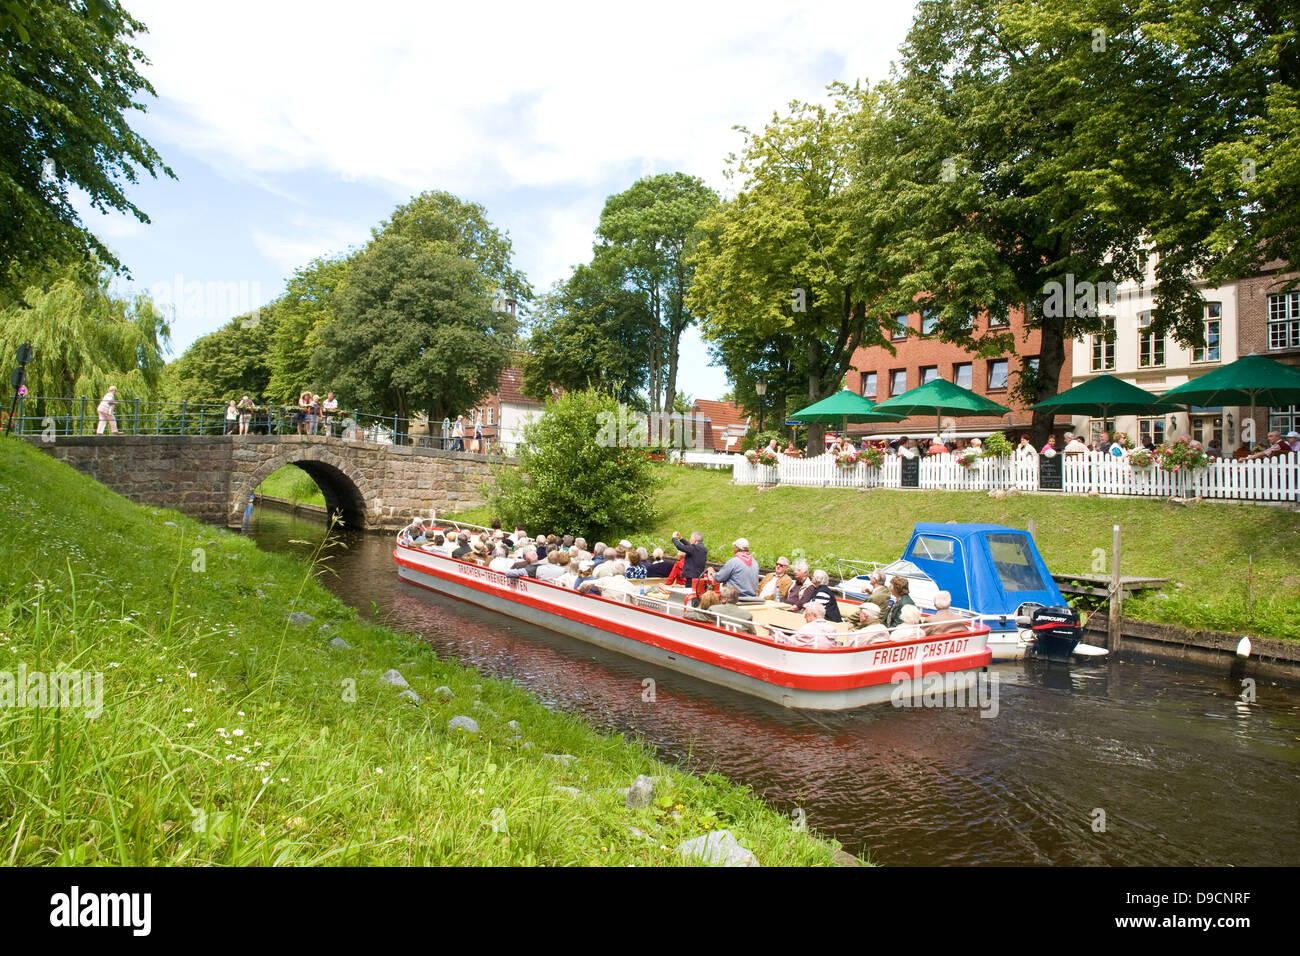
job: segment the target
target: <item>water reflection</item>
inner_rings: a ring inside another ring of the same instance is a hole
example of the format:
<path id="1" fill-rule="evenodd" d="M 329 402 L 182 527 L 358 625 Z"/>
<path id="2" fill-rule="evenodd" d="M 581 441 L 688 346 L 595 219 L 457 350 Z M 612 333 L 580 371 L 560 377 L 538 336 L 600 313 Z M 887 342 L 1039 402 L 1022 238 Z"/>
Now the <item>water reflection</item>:
<path id="1" fill-rule="evenodd" d="M 334 550 L 325 583 L 353 606 L 391 626 L 420 634 L 439 651 L 494 676 L 515 680 L 551 707 L 581 715 L 601 729 L 641 736 L 666 759 L 699 771 L 714 771 L 749 786 L 784 813 L 803 812 L 809 825 L 841 841 L 848 849 L 887 864 L 1294 865 L 1300 858 L 1300 814 L 1294 812 L 1300 756 L 1300 692 L 1261 679 L 1254 704 L 1241 701 L 1241 680 L 1221 673 L 1201 673 L 1153 664 L 1113 661 L 1076 665 L 1034 661 L 998 667 L 998 713 L 990 720 L 973 708 L 869 708 L 842 714 L 794 712 L 636 661 L 400 582 L 393 568 L 388 537 L 349 536 L 347 550 Z M 289 539 L 319 540 L 322 528 L 272 512 L 258 512 L 252 534 L 264 548 L 306 553 Z"/>

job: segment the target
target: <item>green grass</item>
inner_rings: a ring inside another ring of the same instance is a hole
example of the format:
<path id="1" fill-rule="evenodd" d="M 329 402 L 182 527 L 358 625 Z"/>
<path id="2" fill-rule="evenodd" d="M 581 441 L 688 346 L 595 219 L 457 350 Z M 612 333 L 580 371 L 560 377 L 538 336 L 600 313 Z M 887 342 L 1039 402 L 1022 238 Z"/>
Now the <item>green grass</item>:
<path id="1" fill-rule="evenodd" d="M 1168 587 L 1124 602 L 1125 616 L 1140 620 L 1300 640 L 1300 513 L 1272 507 L 1210 501 L 1182 509 L 1164 501 L 1021 493 L 1000 500 L 972 492 L 822 489 L 780 486 L 766 490 L 731 484 L 730 472 L 664 466 L 667 483 L 658 498 L 661 518 L 632 537 L 637 544 L 671 546 L 670 533 L 701 530 L 714 560 L 731 556 L 730 541 L 744 535 L 763 564 L 770 566 L 778 555 L 806 556 L 812 565 L 836 573 L 836 557 L 886 561 L 900 557 L 916 521 L 988 522 L 1023 528 L 1034 518 L 1038 548 L 1053 573 L 1108 573 L 1113 523 L 1121 524 L 1123 539 L 1122 571 L 1125 575 L 1169 578 Z M 462 520 L 483 523 L 490 517 L 486 508 L 465 512 Z"/>
<path id="2" fill-rule="evenodd" d="M 519 687 L 439 659 L 425 643 L 364 622 L 316 581 L 312 570 L 286 556 L 263 553 L 249 540 L 169 512 L 136 506 L 20 441 L 1 446 L 0 672 L 78 670 L 103 674 L 102 714 L 83 709 L 0 706 L 0 864 L 240 865 L 319 864 L 675 864 L 678 842 L 726 826 L 766 865 L 828 864 L 835 844 L 793 830 L 789 819 L 720 777 L 684 775 L 657 762 L 640 743 L 599 734 L 576 718 L 549 711 Z M 661 776 L 659 805 L 629 812 L 618 792 L 640 774 Z M 424 701 L 412 706 L 378 677 L 397 667 Z M 453 715 L 471 715 L 482 728 L 477 737 L 447 728 Z M 287 622 L 292 610 L 313 616 L 306 626 Z M 442 684 L 455 694 L 446 701 L 433 692 Z M 580 798 L 556 791 L 559 786 L 579 788 Z M 336 635 L 354 649 L 329 648 Z M 572 754 L 568 765 L 544 754 Z"/>
<path id="3" fill-rule="evenodd" d="M 257 488 L 257 493 L 294 502 L 324 506 L 325 502 L 323 495 L 313 479 L 299 467 L 292 465 L 287 465 L 270 474 Z"/>

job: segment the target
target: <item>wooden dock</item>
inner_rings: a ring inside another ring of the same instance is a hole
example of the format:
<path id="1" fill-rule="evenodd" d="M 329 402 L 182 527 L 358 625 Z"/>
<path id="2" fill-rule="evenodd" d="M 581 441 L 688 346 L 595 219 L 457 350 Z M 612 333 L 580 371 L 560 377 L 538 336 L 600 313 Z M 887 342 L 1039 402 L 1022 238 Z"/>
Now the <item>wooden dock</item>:
<path id="1" fill-rule="evenodd" d="M 1105 598 L 1109 597 L 1112 580 L 1111 575 L 1085 574 L 1052 574 L 1062 593 Z M 1119 586 L 1126 596 L 1142 590 L 1158 589 L 1169 582 L 1167 578 L 1124 576 L 1119 580 Z"/>

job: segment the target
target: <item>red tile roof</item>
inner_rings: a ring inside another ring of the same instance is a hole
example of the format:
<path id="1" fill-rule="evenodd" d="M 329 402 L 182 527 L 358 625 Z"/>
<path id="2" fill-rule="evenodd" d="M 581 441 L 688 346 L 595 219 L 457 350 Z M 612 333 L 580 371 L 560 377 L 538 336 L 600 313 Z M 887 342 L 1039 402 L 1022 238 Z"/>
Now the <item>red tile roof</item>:
<path id="1" fill-rule="evenodd" d="M 696 399 L 693 405 L 693 412 L 709 420 L 711 427 L 708 436 L 708 444 L 711 449 L 721 452 L 738 452 L 740 439 L 748 429 L 750 419 L 738 406 L 730 402 Z M 736 435 L 736 439 L 728 447 L 727 440 L 728 434 Z"/>
<path id="2" fill-rule="evenodd" d="M 493 397 L 504 403 L 528 405 L 541 407 L 544 403 L 539 400 L 526 395 L 522 391 L 522 370 L 518 367 L 508 367 L 502 372 L 496 394 L 484 400 L 484 404 L 490 404 Z"/>

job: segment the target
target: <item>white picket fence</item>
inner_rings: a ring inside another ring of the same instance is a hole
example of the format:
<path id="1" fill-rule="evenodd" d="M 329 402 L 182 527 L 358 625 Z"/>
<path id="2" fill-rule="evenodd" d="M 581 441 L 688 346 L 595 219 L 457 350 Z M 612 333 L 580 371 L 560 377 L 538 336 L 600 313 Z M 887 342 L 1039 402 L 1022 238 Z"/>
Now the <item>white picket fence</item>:
<path id="1" fill-rule="evenodd" d="M 1064 493 L 1148 497 L 1188 497 L 1272 501 L 1300 501 L 1300 456 L 1295 454 L 1257 461 L 1212 460 L 1206 468 L 1170 473 L 1157 467 L 1135 468 L 1128 461 L 1096 452 L 1082 455 L 1063 456 L 1062 476 Z M 736 484 L 855 488 L 901 488 L 901 459 L 887 456 L 880 467 L 870 468 L 861 462 L 850 468 L 839 467 L 830 454 L 807 460 L 779 455 L 776 467 L 753 466 L 741 455 L 734 455 L 733 475 Z M 921 489 L 982 491 L 1001 490 L 1039 491 L 1039 464 L 1036 456 L 1013 459 L 979 459 L 966 468 L 949 456 L 940 456 L 919 461 L 919 485 Z"/>

